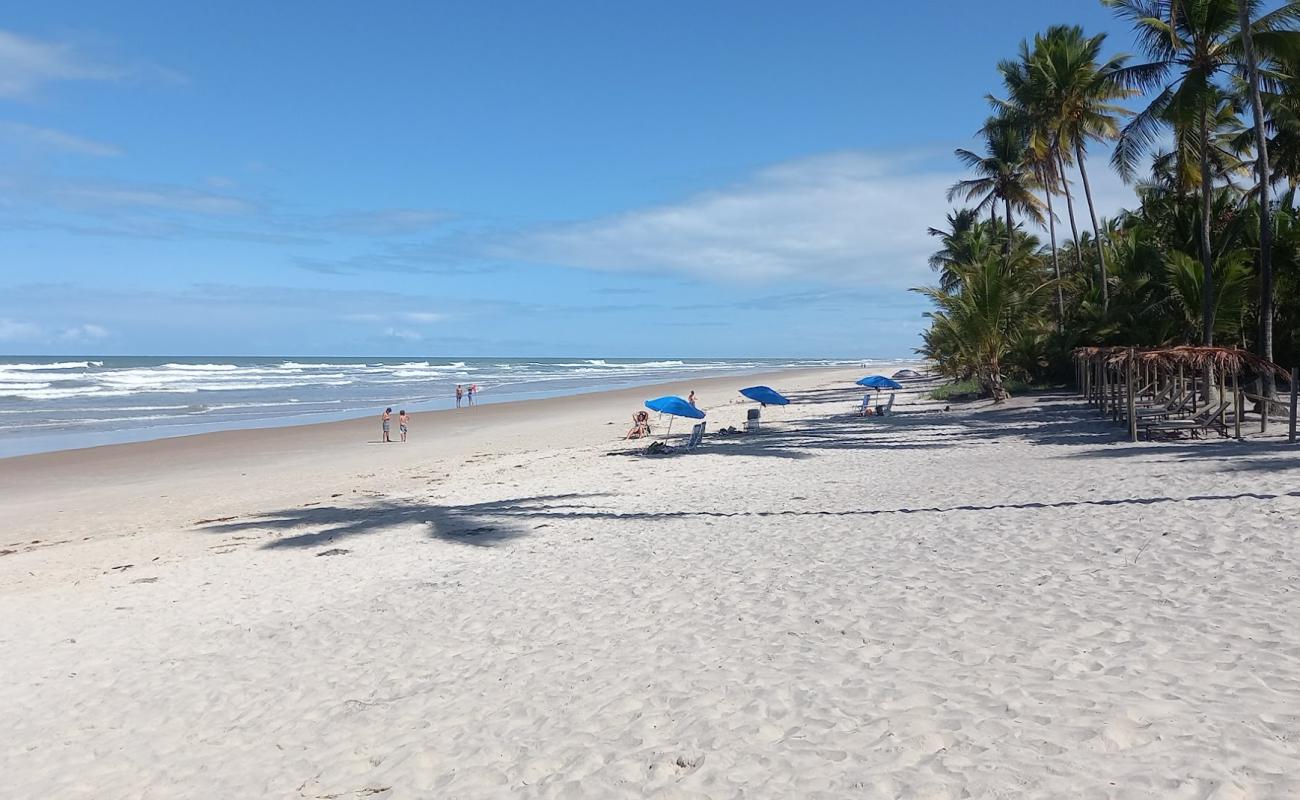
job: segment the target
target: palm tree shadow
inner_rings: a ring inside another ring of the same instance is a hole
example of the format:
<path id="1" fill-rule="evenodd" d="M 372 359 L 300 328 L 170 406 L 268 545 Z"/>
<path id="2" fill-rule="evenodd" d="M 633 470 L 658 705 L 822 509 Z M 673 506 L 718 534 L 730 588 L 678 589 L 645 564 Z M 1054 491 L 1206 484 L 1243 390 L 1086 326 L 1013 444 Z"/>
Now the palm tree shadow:
<path id="1" fill-rule="evenodd" d="M 402 526 L 421 525 L 429 538 L 476 547 L 488 547 L 512 541 L 528 534 L 534 527 L 527 524 L 529 518 L 551 516 L 585 506 L 575 505 L 574 501 L 606 496 L 602 493 L 549 495 L 507 499 L 467 505 L 449 506 L 412 501 L 382 500 L 355 506 L 332 505 L 292 508 L 257 514 L 240 520 L 201 525 L 200 530 L 212 533 L 228 533 L 248 531 L 294 532 L 264 543 L 261 549 L 309 548 Z"/>

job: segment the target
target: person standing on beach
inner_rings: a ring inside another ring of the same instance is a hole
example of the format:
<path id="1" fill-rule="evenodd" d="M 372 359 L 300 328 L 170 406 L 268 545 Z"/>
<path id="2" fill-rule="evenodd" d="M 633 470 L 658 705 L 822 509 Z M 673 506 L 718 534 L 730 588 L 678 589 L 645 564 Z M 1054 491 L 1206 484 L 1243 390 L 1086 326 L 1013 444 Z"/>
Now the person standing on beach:
<path id="1" fill-rule="evenodd" d="M 409 418 L 406 411 L 400 409 L 398 419 L 399 425 L 400 439 L 403 443 L 407 441 Z"/>
<path id="2" fill-rule="evenodd" d="M 468 406 L 475 406 L 475 398 L 477 391 L 477 384 L 470 384 L 468 391 Z"/>
<path id="3" fill-rule="evenodd" d="M 696 407 L 696 397 L 693 389 L 689 394 L 688 398 L 688 402 L 692 407 Z"/>
<path id="4" fill-rule="evenodd" d="M 387 443 L 391 442 L 390 434 L 391 418 L 392 409 L 390 407 L 385 409 L 381 417 L 383 438 L 383 442 Z"/>
<path id="5" fill-rule="evenodd" d="M 462 405 L 462 400 L 464 392 L 463 386 L 461 384 L 457 384 L 455 388 L 455 396 L 456 408 L 460 408 Z"/>

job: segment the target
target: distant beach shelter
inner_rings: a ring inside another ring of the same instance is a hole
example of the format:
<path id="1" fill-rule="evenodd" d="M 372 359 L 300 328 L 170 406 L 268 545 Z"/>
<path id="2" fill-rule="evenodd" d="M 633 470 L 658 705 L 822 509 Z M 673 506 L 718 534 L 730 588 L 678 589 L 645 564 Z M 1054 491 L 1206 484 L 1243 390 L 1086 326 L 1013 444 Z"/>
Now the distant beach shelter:
<path id="1" fill-rule="evenodd" d="M 695 419 L 705 419 L 705 412 L 697 408 L 684 399 L 676 396 L 665 396 L 645 401 L 644 406 L 650 410 L 676 417 L 685 417 Z M 668 435 L 671 431 L 672 420 L 670 417 Z"/>
<path id="2" fill-rule="evenodd" d="M 739 391 L 744 397 L 757 402 L 764 406 L 771 405 L 786 405 L 790 403 L 788 399 L 768 386 L 755 386 L 740 389 Z"/>

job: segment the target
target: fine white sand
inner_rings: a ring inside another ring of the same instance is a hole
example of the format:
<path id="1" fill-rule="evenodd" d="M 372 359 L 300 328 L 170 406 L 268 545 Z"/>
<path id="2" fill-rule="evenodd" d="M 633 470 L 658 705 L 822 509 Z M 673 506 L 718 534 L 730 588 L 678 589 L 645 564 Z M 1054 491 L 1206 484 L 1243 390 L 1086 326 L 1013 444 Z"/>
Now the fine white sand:
<path id="1" fill-rule="evenodd" d="M 377 421 L 181 440 L 0 461 L 0 612 L 0 775 L 5 797 L 114 798 L 872 797 L 1283 798 L 1300 796 L 1300 446 L 1271 442 L 1130 444 L 1066 395 L 950 410 L 905 393 L 890 419 L 852 417 L 855 370 L 765 377 L 801 403 L 765 412 L 762 434 L 708 438 L 702 450 L 668 457 L 637 456 L 620 438 L 645 390 L 416 417 L 410 445 L 376 446 Z M 713 428 L 744 422 L 734 388 L 754 381 L 732 378 L 694 383 Z"/>

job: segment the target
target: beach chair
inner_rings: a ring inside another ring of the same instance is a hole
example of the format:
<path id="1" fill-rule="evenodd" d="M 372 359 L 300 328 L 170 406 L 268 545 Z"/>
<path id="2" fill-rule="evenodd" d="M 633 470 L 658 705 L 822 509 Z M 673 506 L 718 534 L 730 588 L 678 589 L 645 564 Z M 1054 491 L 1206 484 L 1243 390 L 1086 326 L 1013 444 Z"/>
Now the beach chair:
<path id="1" fill-rule="evenodd" d="M 706 422 L 700 422 L 693 426 L 690 436 L 684 449 L 693 449 L 701 445 L 702 443 L 706 428 Z"/>
<path id="2" fill-rule="evenodd" d="M 1165 404 L 1154 404 L 1144 403 L 1136 407 L 1136 415 L 1140 423 L 1145 419 L 1153 420 L 1166 418 L 1184 413 L 1189 409 L 1192 396 L 1191 391 L 1185 391 Z"/>
<path id="3" fill-rule="evenodd" d="M 856 412 L 857 416 L 866 416 L 871 406 L 872 393 L 869 392 L 863 396 L 861 403 Z"/>
<path id="4" fill-rule="evenodd" d="M 1151 441 L 1156 433 L 1176 434 L 1186 431 L 1194 438 L 1200 433 L 1207 433 L 1213 429 L 1222 436 L 1227 436 L 1227 432 L 1219 422 L 1219 418 L 1232 404 L 1227 401 L 1223 401 L 1215 406 L 1208 406 L 1200 413 L 1189 419 L 1173 419 L 1151 420 L 1144 423 L 1139 418 L 1139 424 L 1146 432 L 1147 441 Z"/>
<path id="5" fill-rule="evenodd" d="M 877 416 L 886 416 L 890 414 L 896 398 L 896 393 L 891 393 L 888 403 L 883 408 L 877 410 Z"/>

